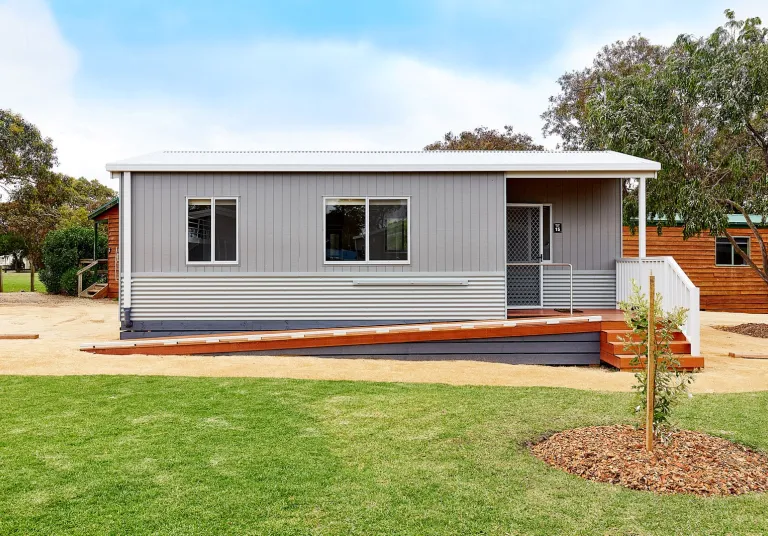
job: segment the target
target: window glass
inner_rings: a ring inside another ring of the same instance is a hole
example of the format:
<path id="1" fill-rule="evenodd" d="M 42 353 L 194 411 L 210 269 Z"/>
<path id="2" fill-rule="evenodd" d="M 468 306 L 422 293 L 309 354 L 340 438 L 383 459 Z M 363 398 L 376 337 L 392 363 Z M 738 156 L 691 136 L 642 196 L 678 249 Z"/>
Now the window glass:
<path id="1" fill-rule="evenodd" d="M 749 254 L 749 237 L 733 237 L 739 246 L 742 250 Z M 747 263 L 740 254 L 734 249 L 733 254 L 734 257 L 733 262 L 734 265 L 744 265 Z"/>
<path id="2" fill-rule="evenodd" d="M 211 199 L 190 199 L 188 202 L 188 230 L 187 234 L 188 250 L 188 260 L 191 262 L 205 262 L 211 260 Z"/>
<path id="3" fill-rule="evenodd" d="M 365 228 L 366 214 L 365 199 L 338 199 L 327 199 L 325 206 L 325 257 L 327 261 L 347 262 L 366 261 L 366 243 Z"/>
<path id="4" fill-rule="evenodd" d="M 542 220 L 543 226 L 542 232 L 543 240 L 543 261 L 551 261 L 551 207 L 546 205 L 542 207 L 543 211 L 543 216 Z"/>
<path id="5" fill-rule="evenodd" d="M 407 199 L 369 199 L 369 245 L 370 249 L 369 260 L 374 261 L 408 261 L 408 226 Z"/>
<path id="6" fill-rule="evenodd" d="M 746 264 L 745 260 L 738 253 L 733 247 L 726 237 L 718 237 L 716 240 L 716 264 L 721 265 L 741 266 Z M 749 237 L 734 237 L 734 239 L 741 249 L 742 249 L 749 254 Z"/>
<path id="7" fill-rule="evenodd" d="M 237 208 L 235 199 L 215 199 L 214 203 L 215 223 L 215 261 L 228 261 L 233 262 L 237 260 Z"/>

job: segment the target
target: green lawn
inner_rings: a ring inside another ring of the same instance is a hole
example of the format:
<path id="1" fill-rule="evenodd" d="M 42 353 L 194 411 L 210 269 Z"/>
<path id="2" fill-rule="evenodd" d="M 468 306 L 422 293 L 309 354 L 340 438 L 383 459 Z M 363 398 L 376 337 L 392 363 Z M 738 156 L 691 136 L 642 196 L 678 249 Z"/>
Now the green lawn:
<path id="1" fill-rule="evenodd" d="M 30 291 L 30 273 L 3 272 L 2 277 L 3 292 L 9 292 Z M 35 292 L 45 292 L 46 290 L 45 286 L 39 280 L 38 274 L 35 274 Z"/>
<path id="2" fill-rule="evenodd" d="M 522 443 L 550 430 L 627 421 L 632 396 L 547 388 L 512 388 L 276 380 L 115 377 L 1 377 L 0 386 L 0 534 L 627 534 L 768 534 L 768 496 L 754 495 L 731 498 L 663 497 L 585 481 L 546 466 L 529 454 Z M 768 450 L 768 393 L 732 395 L 702 395 L 685 402 L 678 414 L 681 424 Z"/>

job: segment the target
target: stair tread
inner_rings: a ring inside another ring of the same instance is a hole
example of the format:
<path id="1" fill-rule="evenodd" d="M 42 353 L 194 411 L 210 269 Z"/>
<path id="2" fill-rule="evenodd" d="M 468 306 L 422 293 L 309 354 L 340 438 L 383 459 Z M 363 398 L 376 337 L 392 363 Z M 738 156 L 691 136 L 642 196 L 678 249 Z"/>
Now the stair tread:
<path id="1" fill-rule="evenodd" d="M 640 365 L 631 365 L 636 356 L 623 354 L 617 355 L 605 352 L 600 352 L 601 361 L 622 371 L 632 371 L 643 367 L 646 360 L 642 357 Z M 688 353 L 683 355 L 676 355 L 681 369 L 687 370 L 691 370 L 704 368 L 704 358 L 692 356 Z"/>
<path id="2" fill-rule="evenodd" d="M 618 358 L 623 359 L 632 359 L 636 357 L 632 354 L 610 354 Z M 693 357 L 691 354 L 674 354 L 675 358 L 679 359 Z M 645 359 L 645 356 L 642 356 L 641 359 Z"/>
<path id="3" fill-rule="evenodd" d="M 628 329 L 606 329 L 602 330 L 608 333 L 632 333 L 632 329 L 626 328 Z M 673 333 L 683 333 L 680 331 L 676 331 Z"/>

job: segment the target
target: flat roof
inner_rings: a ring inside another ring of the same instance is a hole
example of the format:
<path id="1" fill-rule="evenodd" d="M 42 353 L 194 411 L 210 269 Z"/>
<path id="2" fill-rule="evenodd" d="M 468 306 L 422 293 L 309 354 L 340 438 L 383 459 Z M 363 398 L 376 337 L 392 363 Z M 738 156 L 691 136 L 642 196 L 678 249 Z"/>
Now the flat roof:
<path id="1" fill-rule="evenodd" d="M 611 151 L 162 151 L 108 163 L 106 169 L 113 172 L 462 172 L 551 173 L 598 172 L 611 175 L 632 177 L 652 176 L 661 168 L 658 162 Z"/>

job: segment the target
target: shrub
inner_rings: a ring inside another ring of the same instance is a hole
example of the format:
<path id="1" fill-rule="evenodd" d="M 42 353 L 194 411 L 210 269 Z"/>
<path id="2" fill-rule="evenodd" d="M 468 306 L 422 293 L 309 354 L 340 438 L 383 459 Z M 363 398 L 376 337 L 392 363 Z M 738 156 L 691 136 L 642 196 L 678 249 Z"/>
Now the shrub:
<path id="1" fill-rule="evenodd" d="M 63 291 L 71 295 L 76 295 L 77 281 L 76 273 L 79 268 L 79 260 L 93 257 L 93 247 L 94 229 L 85 227 L 71 227 L 49 232 L 43 243 L 42 250 L 42 259 L 45 267 L 40 272 L 40 278 L 49 293 L 57 294 Z M 106 255 L 107 237 L 99 232 L 97 248 L 97 254 L 102 258 Z M 74 274 L 74 284 L 72 284 L 72 274 L 67 274 L 67 280 L 63 281 L 64 274 L 72 270 Z M 91 280 L 92 276 L 88 275 L 84 280 L 84 285 Z"/>
<path id="2" fill-rule="evenodd" d="M 663 438 L 663 433 L 669 425 L 673 407 L 680 398 L 688 394 L 688 389 L 694 378 L 692 374 L 678 371 L 679 361 L 670 348 L 670 343 L 685 321 L 688 311 L 679 307 L 669 312 L 662 309 L 662 294 L 657 292 L 654 305 L 656 322 L 655 337 L 656 341 L 654 355 L 649 357 L 655 360 L 655 382 L 653 426 L 655 436 Z M 646 357 L 649 326 L 648 318 L 650 309 L 649 300 L 636 283 L 632 280 L 632 292 L 628 300 L 619 304 L 628 325 L 632 330 L 632 335 L 625 340 L 625 348 L 634 354 L 632 365 L 641 365 L 641 358 Z M 647 369 L 644 365 L 635 375 L 637 382 L 633 387 L 639 398 L 635 411 L 644 416 L 646 410 L 648 379 Z"/>

